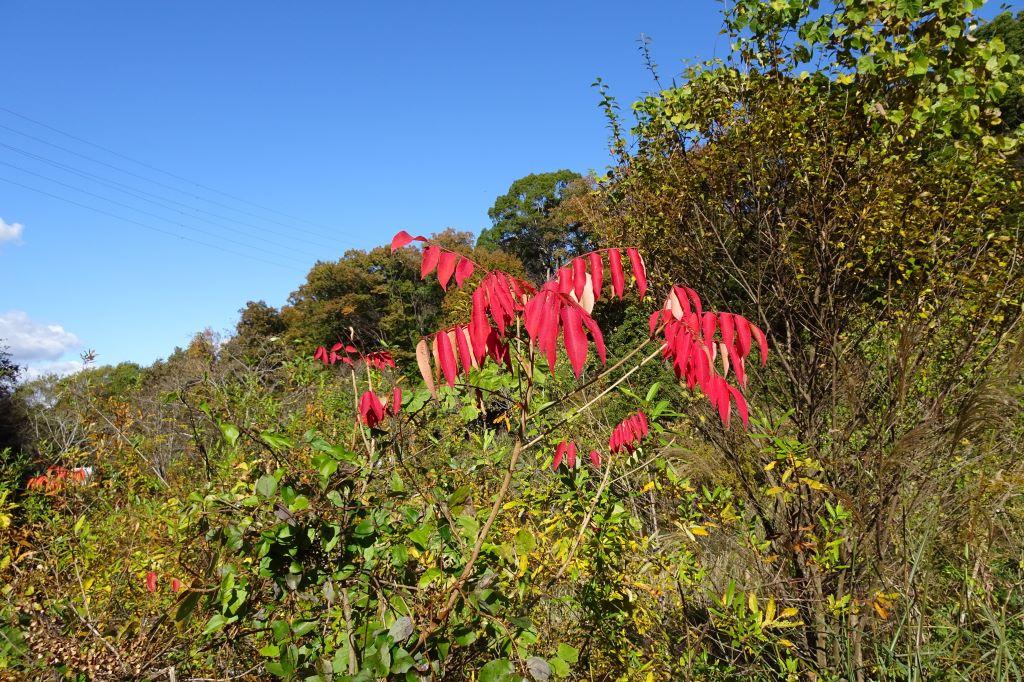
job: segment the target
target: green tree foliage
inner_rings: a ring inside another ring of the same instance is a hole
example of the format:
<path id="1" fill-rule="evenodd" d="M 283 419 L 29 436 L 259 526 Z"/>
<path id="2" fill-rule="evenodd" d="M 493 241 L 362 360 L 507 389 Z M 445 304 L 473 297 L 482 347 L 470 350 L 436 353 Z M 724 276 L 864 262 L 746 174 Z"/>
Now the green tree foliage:
<path id="1" fill-rule="evenodd" d="M 20 402 L 14 395 L 16 381 L 20 372 L 19 366 L 14 362 L 5 346 L 0 345 L 0 453 L 10 450 L 17 450 L 23 445 L 24 427 L 24 414 Z"/>
<path id="2" fill-rule="evenodd" d="M 582 179 L 579 174 L 567 169 L 554 172 L 531 174 L 517 180 L 511 185 L 507 193 L 497 198 L 488 213 L 493 226 L 481 232 L 476 245 L 487 248 L 503 250 L 517 257 L 523 263 L 530 278 L 538 282 L 546 280 L 560 264 L 575 254 L 587 252 L 593 248 L 592 238 L 578 223 L 566 220 L 558 209 L 566 192 L 572 184 Z"/>
<path id="3" fill-rule="evenodd" d="M 435 281 L 423 281 L 417 253 L 411 251 L 394 257 L 385 246 L 370 251 L 352 250 L 336 262 L 318 262 L 308 274 L 305 283 L 290 296 L 288 304 L 280 311 L 280 322 L 284 325 L 286 338 L 299 341 L 302 349 L 311 351 L 316 346 L 354 339 L 362 346 L 381 346 L 395 348 L 406 360 L 423 330 L 437 324 L 463 296 L 457 292 L 446 293 Z M 485 263 L 516 272 L 522 267 L 515 258 L 483 247 L 474 248 L 472 235 L 449 230 L 434 236 L 436 241 Z M 246 312 L 255 313 L 251 305 Z M 268 311 L 261 310 L 265 319 Z"/>
<path id="4" fill-rule="evenodd" d="M 1024 58 L 1024 12 L 1018 12 L 1015 16 L 1008 11 L 1000 14 L 991 21 L 979 27 L 975 35 L 982 40 L 991 41 L 996 38 L 1000 39 L 1008 52 Z M 1006 92 L 998 101 L 1005 127 L 1012 130 L 1024 124 L 1024 80 L 1018 75 L 1009 79 Z"/>
<path id="5" fill-rule="evenodd" d="M 581 221 L 590 218 L 608 242 L 640 238 L 663 280 L 683 280 L 722 305 L 738 308 L 769 329 L 780 360 L 759 401 L 768 415 L 790 415 L 776 436 L 789 435 L 800 448 L 799 465 L 780 480 L 774 472 L 778 449 L 726 441 L 720 444 L 747 490 L 772 491 L 768 506 L 757 492 L 747 499 L 777 560 L 770 573 L 784 572 L 809 628 L 805 663 L 820 672 L 841 657 L 861 668 L 868 650 L 884 640 L 891 655 L 915 649 L 907 631 L 886 624 L 887 612 L 829 611 L 828 604 L 861 600 L 897 585 L 901 594 L 912 594 L 922 581 L 951 569 L 943 559 L 896 578 L 929 545 L 935 528 L 954 530 L 986 521 L 943 496 L 962 483 L 959 470 L 945 466 L 952 456 L 1006 462 L 1015 456 L 1020 417 L 1004 387 L 1018 385 L 1020 368 L 1013 350 L 1021 338 L 1021 175 L 1013 160 L 1019 149 L 1018 131 L 1006 127 L 999 105 L 1021 72 L 1020 61 L 997 36 L 988 41 L 971 33 L 975 4 L 938 1 L 910 3 L 736 2 L 725 16 L 735 51 L 727 60 L 702 63 L 687 71 L 681 84 L 636 103 L 635 153 L 622 152 L 613 180 L 577 203 Z M 804 542 L 822 542 L 813 521 L 829 514 L 826 502 L 834 494 L 851 514 L 831 564 L 808 560 Z M 819 483 L 795 491 L 783 482 L 807 464 Z"/>

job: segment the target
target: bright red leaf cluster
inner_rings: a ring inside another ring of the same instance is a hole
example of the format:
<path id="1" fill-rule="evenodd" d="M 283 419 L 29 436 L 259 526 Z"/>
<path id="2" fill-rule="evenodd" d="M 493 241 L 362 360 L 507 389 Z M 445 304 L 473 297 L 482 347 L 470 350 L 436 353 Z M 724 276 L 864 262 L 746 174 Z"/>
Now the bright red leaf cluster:
<path id="1" fill-rule="evenodd" d="M 362 355 L 355 346 L 336 343 L 329 349 L 324 346 L 318 347 L 314 353 L 314 359 L 331 366 L 339 362 L 352 366 L 358 360 L 363 360 L 367 365 L 378 369 L 395 368 L 396 364 L 390 351 L 378 351 Z"/>
<path id="2" fill-rule="evenodd" d="M 637 248 L 626 248 L 625 261 L 619 249 L 611 248 L 578 256 L 557 271 L 556 277 L 539 288 L 501 271 L 486 271 L 473 293 L 470 323 L 443 329 L 420 341 L 416 350 L 418 366 L 429 389 L 434 393 L 436 377 L 453 387 L 461 368 L 465 374 L 489 357 L 506 365 L 510 362 L 506 332 L 521 318 L 532 346 L 544 354 L 553 373 L 558 359 L 559 336 L 575 377 L 579 377 L 586 362 L 591 341 L 602 364 L 606 362 L 606 349 L 602 333 L 591 312 L 609 280 L 612 295 L 622 299 L 626 289 L 626 260 L 641 300 L 648 289 L 646 266 Z M 660 329 L 664 336 L 663 354 L 680 380 L 684 379 L 691 390 L 698 386 L 716 408 L 726 427 L 734 405 L 744 425 L 748 425 L 748 407 L 741 390 L 747 383 L 745 362 L 756 339 L 763 365 L 767 359 L 767 343 L 763 331 L 740 315 L 704 311 L 698 294 L 688 287 L 673 286 L 662 308 L 649 317 L 652 337 Z M 465 257 L 402 230 L 392 239 L 392 252 L 415 241 L 423 242 L 421 278 L 436 272 L 442 287 L 446 289 L 453 276 L 459 289 L 478 267 Z M 610 452 L 632 452 L 650 431 L 645 413 L 637 412 L 615 427 L 609 441 Z M 563 462 L 574 469 L 577 457 L 577 445 L 563 440 L 556 449 L 552 468 L 557 469 Z M 595 467 L 601 466 L 601 453 L 593 449 L 588 456 Z M 730 368 L 736 376 L 739 388 L 728 382 Z M 721 373 L 716 368 L 716 359 L 721 361 Z"/>
<path id="3" fill-rule="evenodd" d="M 52 466 L 47 468 L 46 473 L 30 478 L 25 486 L 30 490 L 38 490 L 50 494 L 58 492 L 67 485 L 84 483 L 91 472 L 91 468 L 83 467 L 78 467 L 71 469 L 61 466 Z"/>
<path id="4" fill-rule="evenodd" d="M 580 255 L 558 271 L 557 277 L 537 291 L 532 285 L 502 271 L 487 271 L 472 295 L 470 323 L 439 331 L 433 335 L 430 346 L 424 340 L 417 349 L 418 364 L 427 386 L 433 390 L 435 377 L 443 376 L 448 386 L 454 386 L 460 364 L 464 372 L 478 365 L 488 356 L 500 362 L 507 362 L 506 331 L 522 315 L 529 338 L 545 355 L 553 373 L 557 362 L 559 336 L 575 375 L 579 377 L 588 354 L 588 347 L 591 339 L 602 363 L 606 360 L 605 344 L 600 329 L 590 314 L 603 289 L 606 256 L 613 295 L 622 298 L 625 292 L 625 271 L 621 253 L 617 248 Z M 392 252 L 415 241 L 425 242 L 421 271 L 423 278 L 436 271 L 442 286 L 446 288 L 454 272 L 456 286 L 461 287 L 476 266 L 465 257 L 402 231 L 392 239 Z M 647 287 L 646 269 L 638 249 L 628 248 L 626 255 L 641 298 L 645 295 Z"/>
<path id="5" fill-rule="evenodd" d="M 727 377 L 731 368 L 741 388 L 747 385 L 745 361 L 751 350 L 753 339 L 757 341 L 762 364 L 766 364 L 768 350 L 765 335 L 759 328 L 740 315 L 704 311 L 700 298 L 694 289 L 675 285 L 670 292 L 662 309 L 650 315 L 649 325 L 652 336 L 661 325 L 664 337 L 664 357 L 671 363 L 678 379 L 684 379 L 691 390 L 697 385 L 716 408 L 724 425 L 728 425 L 733 404 L 744 425 L 748 424 L 748 406 L 740 389 L 729 383 Z M 721 374 L 716 370 L 715 359 L 721 362 Z"/>
<path id="6" fill-rule="evenodd" d="M 148 571 L 145 577 L 145 585 L 148 592 L 154 592 L 157 590 L 158 582 L 158 577 L 156 573 L 152 571 Z M 170 581 L 170 588 L 172 592 L 177 592 L 181 589 L 182 585 L 180 580 L 176 578 L 172 578 Z"/>
<path id="7" fill-rule="evenodd" d="M 573 469 L 576 467 L 577 449 L 575 442 L 566 442 L 564 441 L 559 443 L 556 449 L 552 465 L 552 470 L 557 470 L 564 460 L 568 469 Z"/>
<path id="8" fill-rule="evenodd" d="M 639 442 L 643 440 L 649 434 L 649 429 L 647 417 L 642 411 L 638 411 L 618 424 L 613 431 L 609 441 L 609 449 L 613 454 L 624 450 L 630 452 L 634 450 Z"/>
<path id="9" fill-rule="evenodd" d="M 454 386 L 460 366 L 464 374 L 468 374 L 471 369 L 479 367 L 485 358 L 489 357 L 500 364 L 509 364 L 510 358 L 507 345 L 493 328 L 487 327 L 486 335 L 481 341 L 473 331 L 472 325 L 457 325 L 450 328 L 440 330 L 431 336 L 429 347 L 425 338 L 418 343 L 416 350 L 417 364 L 430 391 L 435 392 L 435 375 L 439 372 L 449 386 Z"/>
<path id="10" fill-rule="evenodd" d="M 399 413 L 402 402 L 402 392 L 399 387 L 395 387 L 391 396 L 383 401 L 372 391 L 366 391 L 361 395 L 358 405 L 358 411 L 362 422 L 370 428 L 375 428 L 383 421 L 388 413 L 395 417 Z"/>
<path id="11" fill-rule="evenodd" d="M 442 289 L 447 290 L 450 281 L 454 275 L 457 287 L 461 288 L 463 284 L 473 273 L 475 269 L 475 263 L 470 259 L 462 255 L 433 244 L 428 244 L 423 250 L 423 254 L 421 266 L 421 279 L 425 279 L 430 274 L 436 271 Z M 419 241 L 426 242 L 426 238 L 410 236 L 406 231 L 402 231 L 394 236 L 391 246 L 392 253 L 413 241 Z"/>

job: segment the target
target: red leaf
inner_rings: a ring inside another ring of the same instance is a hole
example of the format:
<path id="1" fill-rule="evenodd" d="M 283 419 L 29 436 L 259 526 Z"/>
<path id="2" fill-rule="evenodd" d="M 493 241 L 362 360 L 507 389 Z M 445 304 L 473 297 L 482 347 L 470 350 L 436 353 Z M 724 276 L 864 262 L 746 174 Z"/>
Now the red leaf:
<path id="1" fill-rule="evenodd" d="M 627 254 L 629 258 L 633 272 L 634 277 L 637 283 L 639 297 L 643 299 L 647 290 L 647 282 L 646 269 L 641 255 L 636 248 L 627 248 Z"/>
<path id="2" fill-rule="evenodd" d="M 396 386 L 393 390 L 390 407 L 391 414 L 395 416 L 399 414 L 402 404 L 402 392 L 401 388 Z"/>
<path id="3" fill-rule="evenodd" d="M 701 331 L 704 343 L 710 348 L 717 325 L 717 317 L 714 313 L 706 312 L 703 316 L 701 322 Z"/>
<path id="4" fill-rule="evenodd" d="M 737 339 L 739 350 L 739 355 L 744 358 L 749 354 L 751 346 L 751 329 L 749 321 L 741 316 L 735 315 L 735 324 Z"/>
<path id="5" fill-rule="evenodd" d="M 327 365 L 328 360 L 328 356 L 327 349 L 323 346 L 319 346 L 315 351 L 313 356 L 314 360 L 318 360 Z"/>
<path id="6" fill-rule="evenodd" d="M 604 266 L 600 253 L 596 252 L 591 252 L 588 256 L 595 300 L 600 298 L 603 281 L 603 274 Z"/>
<path id="7" fill-rule="evenodd" d="M 172 592 L 177 592 L 181 590 L 182 585 L 180 580 L 176 578 L 173 578 L 170 585 Z"/>
<path id="8" fill-rule="evenodd" d="M 600 453 L 596 450 L 590 450 L 589 457 L 592 465 L 597 468 L 600 468 L 601 464 L 601 457 Z"/>
<path id="9" fill-rule="evenodd" d="M 767 362 L 768 351 L 768 347 L 765 335 L 757 326 L 751 324 L 750 327 L 753 334 L 758 342 L 762 365 L 765 366 Z"/>
<path id="10" fill-rule="evenodd" d="M 566 458 L 569 469 L 575 469 L 576 465 L 577 449 L 575 442 L 570 442 L 566 450 Z"/>
<path id="11" fill-rule="evenodd" d="M 571 268 L 567 267 L 560 267 L 557 272 L 557 293 L 568 294 L 574 289 L 573 274 Z"/>
<path id="12" fill-rule="evenodd" d="M 578 301 L 582 295 L 586 282 L 586 264 L 582 258 L 576 258 L 571 261 L 572 271 L 573 290 Z"/>
<path id="13" fill-rule="evenodd" d="M 454 333 L 459 360 L 463 368 L 464 375 L 468 375 L 472 367 L 477 364 L 471 353 L 467 337 L 462 328 L 457 326 Z"/>
<path id="14" fill-rule="evenodd" d="M 557 342 L 560 308 L 560 300 L 557 294 L 551 291 L 546 291 L 538 296 L 540 309 L 540 323 L 538 331 L 538 346 L 546 355 L 550 369 L 553 375 L 557 359 Z"/>
<path id="15" fill-rule="evenodd" d="M 552 465 L 552 470 L 557 470 L 561 463 L 563 459 L 565 452 L 567 448 L 567 444 L 563 441 L 557 445 Z"/>
<path id="16" fill-rule="evenodd" d="M 385 413 L 384 408 L 377 395 L 372 391 L 365 391 L 360 398 L 358 408 L 361 420 L 370 428 L 375 428 L 383 419 Z"/>
<path id="17" fill-rule="evenodd" d="M 729 384 L 728 389 L 736 406 L 737 411 L 745 428 L 749 426 L 749 411 L 747 403 L 741 392 Z"/>
<path id="18" fill-rule="evenodd" d="M 157 576 L 155 572 L 149 570 L 145 577 L 145 584 L 147 591 L 151 592 L 151 593 L 156 591 L 157 583 Z"/>
<path id="19" fill-rule="evenodd" d="M 425 241 L 424 237 L 418 236 L 414 237 L 404 230 L 397 233 L 393 238 L 391 244 L 391 252 L 393 253 L 398 249 L 402 248 L 414 240 L 419 241 Z"/>
<path id="20" fill-rule="evenodd" d="M 624 294 L 624 273 L 622 265 L 620 253 L 618 249 L 612 248 L 608 250 L 608 256 L 614 295 L 621 299 Z"/>
<path id="21" fill-rule="evenodd" d="M 469 328 L 470 340 L 477 364 L 481 364 L 486 353 L 486 342 L 491 329 L 486 316 L 486 295 L 482 287 L 474 291 L 472 297 L 472 308 Z"/>
<path id="22" fill-rule="evenodd" d="M 459 257 L 458 254 L 448 251 L 442 251 L 439 257 L 438 268 L 438 278 L 443 290 L 446 290 L 449 281 L 455 270 L 456 262 Z"/>
<path id="23" fill-rule="evenodd" d="M 421 279 L 425 279 L 437 267 L 440 255 L 440 248 L 435 245 L 429 245 L 423 252 L 421 267 Z"/>
<path id="24" fill-rule="evenodd" d="M 467 279 L 474 273 L 474 265 L 473 261 L 463 257 L 458 262 L 455 272 L 455 278 L 457 286 L 461 288 L 466 279 Z"/>
<path id="25" fill-rule="evenodd" d="M 435 335 L 439 363 L 443 374 L 446 381 L 450 387 L 454 387 L 458 372 L 457 367 L 457 363 L 451 343 L 447 333 L 442 330 Z"/>
<path id="26" fill-rule="evenodd" d="M 586 336 L 583 330 L 581 312 L 573 306 L 566 305 L 561 308 L 561 318 L 563 330 L 563 339 L 567 354 L 575 376 L 578 380 L 587 355 L 587 345 Z"/>
<path id="27" fill-rule="evenodd" d="M 596 346 L 598 356 L 602 364 L 606 364 L 606 349 L 602 333 L 599 326 L 595 320 L 588 315 L 582 315 L 582 319 L 583 323 L 587 328 Z"/>

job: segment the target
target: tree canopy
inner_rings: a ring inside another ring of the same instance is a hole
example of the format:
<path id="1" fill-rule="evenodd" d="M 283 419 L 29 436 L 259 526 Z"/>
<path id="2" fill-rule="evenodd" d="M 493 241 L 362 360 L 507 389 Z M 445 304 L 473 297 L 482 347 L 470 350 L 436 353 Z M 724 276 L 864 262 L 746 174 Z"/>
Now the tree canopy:
<path id="1" fill-rule="evenodd" d="M 493 225 L 482 231 L 477 241 L 477 246 L 503 250 L 517 257 L 523 263 L 529 277 L 538 283 L 551 275 L 559 264 L 574 255 L 591 250 L 593 242 L 589 234 L 576 222 L 568 221 L 558 209 L 570 185 L 582 178 L 579 174 L 569 170 L 530 174 L 513 182 L 507 193 L 498 197 L 488 213 Z"/>

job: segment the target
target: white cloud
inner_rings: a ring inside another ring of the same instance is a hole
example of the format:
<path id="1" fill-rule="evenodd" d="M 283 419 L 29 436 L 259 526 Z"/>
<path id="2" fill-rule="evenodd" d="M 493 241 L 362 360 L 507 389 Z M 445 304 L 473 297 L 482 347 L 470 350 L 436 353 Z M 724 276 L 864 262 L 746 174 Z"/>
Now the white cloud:
<path id="1" fill-rule="evenodd" d="M 17 364 L 22 364 L 35 360 L 53 361 L 57 360 L 68 351 L 78 348 L 81 343 L 77 336 L 56 324 L 43 324 L 30 319 L 24 311 L 12 310 L 0 316 L 0 344 L 6 345 L 11 356 Z"/>
<path id="2" fill-rule="evenodd" d="M 67 360 L 63 361 L 55 361 L 35 363 L 23 369 L 19 379 L 23 381 L 31 381 L 44 376 L 55 375 L 61 377 L 76 373 L 84 368 L 85 364 L 80 360 Z"/>
<path id="3" fill-rule="evenodd" d="M 11 242 L 16 244 L 20 243 L 24 227 L 21 223 L 8 223 L 0 218 L 0 244 L 7 242 Z"/>

